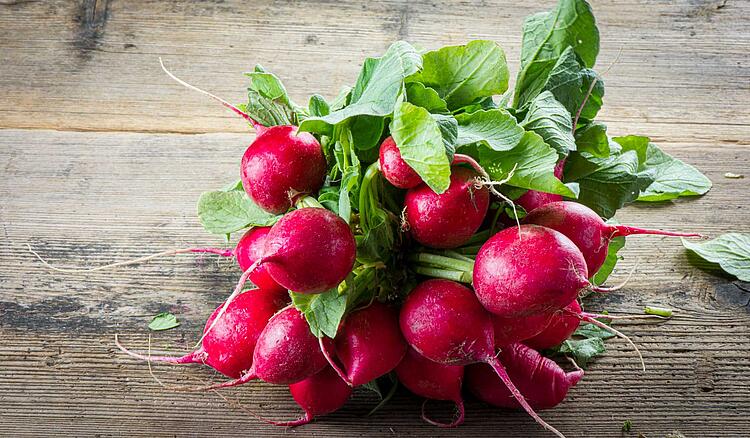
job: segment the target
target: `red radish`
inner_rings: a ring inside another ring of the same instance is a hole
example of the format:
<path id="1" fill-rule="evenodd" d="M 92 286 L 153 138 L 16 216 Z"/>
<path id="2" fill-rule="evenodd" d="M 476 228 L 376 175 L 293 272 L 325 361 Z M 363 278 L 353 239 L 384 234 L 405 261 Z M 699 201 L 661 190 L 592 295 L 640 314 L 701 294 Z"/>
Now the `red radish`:
<path id="1" fill-rule="evenodd" d="M 557 435 L 562 436 L 558 431 L 542 420 L 526 402 L 509 377 L 505 369 L 495 356 L 493 327 L 490 314 L 486 312 L 472 291 L 463 285 L 449 280 L 433 279 L 423 282 L 414 288 L 407 297 L 401 309 L 400 320 L 401 329 L 408 344 L 427 359 L 446 365 L 466 365 L 483 362 L 489 364 L 527 412 L 541 425 Z"/>
<path id="2" fill-rule="evenodd" d="M 393 308 L 375 301 L 369 306 L 348 315 L 342 324 L 334 340 L 336 356 L 341 362 L 346 372 L 340 369 L 327 352 L 325 344 L 321 345 L 324 354 L 341 378 L 351 386 L 362 385 L 391 371 L 396 367 L 404 356 L 407 347 L 399 328 L 398 314 Z"/>
<path id="3" fill-rule="evenodd" d="M 304 416 L 296 420 L 285 422 L 269 421 L 269 423 L 280 426 L 292 427 L 310 423 L 315 417 L 331 413 L 341 408 L 351 396 L 352 388 L 343 381 L 331 367 L 326 367 L 314 375 L 296 383 L 289 385 L 289 389 L 295 401 L 304 410 Z"/>
<path id="4" fill-rule="evenodd" d="M 290 384 L 299 382 L 317 373 L 327 366 L 327 361 L 320 349 L 318 339 L 311 333 L 310 328 L 302 314 L 295 307 L 287 307 L 272 317 L 258 337 L 253 354 L 252 367 L 239 378 L 200 389 L 213 389 L 230 387 L 243 384 L 258 379 L 274 384 Z"/>
<path id="5" fill-rule="evenodd" d="M 522 207 L 527 213 L 543 205 L 558 201 L 562 201 L 564 199 L 561 195 L 529 190 L 517 199 L 515 202 Z M 558 179 L 562 179 L 562 174 L 565 162 L 565 159 L 561 159 L 556 165 L 554 169 L 554 174 Z"/>
<path id="6" fill-rule="evenodd" d="M 492 320 L 494 329 L 495 347 L 501 347 L 528 339 L 538 334 L 544 330 L 552 320 L 555 314 L 554 312 L 544 312 L 544 313 L 522 317 L 503 318 L 495 315 L 492 316 Z"/>
<path id="7" fill-rule="evenodd" d="M 381 172 L 387 181 L 397 188 L 405 189 L 409 189 L 420 185 L 423 181 L 421 177 L 402 159 L 400 152 L 393 138 L 389 136 L 381 145 L 379 151 L 379 164 Z"/>
<path id="8" fill-rule="evenodd" d="M 478 252 L 473 269 L 473 285 L 477 296 L 484 307 L 501 318 L 523 317 L 556 311 L 565 307 L 578 297 L 579 293 L 586 289 L 602 292 L 612 291 L 620 287 L 610 288 L 602 288 L 591 284 L 587 279 L 588 275 L 585 260 L 579 249 L 564 235 L 552 229 L 535 225 L 523 225 L 501 230 L 485 242 Z"/>
<path id="9" fill-rule="evenodd" d="M 289 302 L 289 297 L 285 290 L 273 289 L 257 289 L 240 294 L 229 306 L 223 318 L 203 340 L 200 348 L 181 357 L 153 356 L 135 353 L 124 348 L 116 338 L 116 344 L 124 352 L 134 357 L 153 362 L 164 362 L 176 364 L 203 363 L 215 369 L 228 377 L 237 378 L 251 368 L 256 341 L 272 316 Z M 220 305 L 212 314 L 206 323 L 206 330 L 210 327 L 221 307 Z"/>
<path id="10" fill-rule="evenodd" d="M 317 192 L 323 184 L 326 172 L 326 162 L 321 146 L 312 134 L 297 131 L 297 126 L 284 125 L 263 128 L 243 155 L 241 166 L 242 186 L 253 201 L 264 210 L 277 214 L 285 213 L 292 205 L 295 198 L 300 194 L 309 194 Z"/>
<path id="11" fill-rule="evenodd" d="M 464 372 L 464 365 L 446 365 L 431 361 L 418 353 L 412 348 L 408 348 L 406 354 L 395 370 L 399 380 L 406 388 L 416 395 L 428 399 L 454 401 L 458 410 L 458 417 L 452 423 L 442 423 L 429 419 L 426 415 L 423 407 L 422 418 L 431 424 L 441 427 L 455 427 L 463 423 L 465 413 L 461 390 Z"/>
<path id="12" fill-rule="evenodd" d="M 177 77 L 167 70 L 160 58 L 162 69 L 173 79 L 185 87 L 201 93 L 217 101 L 252 124 L 256 131 L 256 138 L 243 155 L 240 172 L 243 188 L 258 206 L 271 213 L 280 214 L 286 212 L 292 205 L 295 197 L 301 194 L 318 192 L 325 177 L 327 164 L 321 146 L 314 136 L 306 132 L 298 133 L 298 127 L 291 125 L 283 125 L 266 127 L 256 121 L 233 105 L 215 95 L 191 85 Z"/>
<path id="13" fill-rule="evenodd" d="M 565 308 L 575 314 L 562 312 L 554 314 L 550 322 L 546 328 L 536 335 L 523 341 L 523 343 L 535 349 L 540 350 L 554 347 L 560 344 L 571 336 L 579 326 L 580 318 L 575 315 L 582 313 L 582 308 L 576 299 Z"/>
<path id="14" fill-rule="evenodd" d="M 256 227 L 248 230 L 238 242 L 235 248 L 234 254 L 240 267 L 243 272 L 247 270 L 250 266 L 263 256 L 264 252 L 266 238 L 272 227 Z M 279 285 L 270 275 L 265 265 L 261 265 L 254 269 L 249 276 L 249 280 L 255 285 L 262 289 L 277 289 L 286 290 L 284 287 Z"/>
<path id="15" fill-rule="evenodd" d="M 499 359 L 506 368 L 510 377 L 528 402 L 535 409 L 549 409 L 561 403 L 565 398 L 570 388 L 574 386 L 582 379 L 584 372 L 580 370 L 566 373 L 559 365 L 550 359 L 546 358 L 533 349 L 522 344 L 516 343 L 501 349 Z M 466 367 L 466 384 L 469 390 L 478 398 L 488 403 L 499 407 L 510 408 L 519 408 L 520 406 L 514 397 L 496 375 L 491 367 L 485 364 L 476 364 Z"/>
<path id="16" fill-rule="evenodd" d="M 563 234 L 575 244 L 581 251 L 585 259 L 589 274 L 593 275 L 600 269 L 606 259 L 609 242 L 616 237 L 638 234 L 647 234 L 689 237 L 703 237 L 699 233 L 684 233 L 645 229 L 620 225 L 611 225 L 604 222 L 601 217 L 588 207 L 582 204 L 570 201 L 561 201 L 547 204 L 532 211 L 524 218 L 524 223 L 544 226 L 555 230 Z"/>
<path id="17" fill-rule="evenodd" d="M 443 193 L 438 195 L 424 183 L 408 191 L 405 198 L 405 216 L 408 223 L 410 232 L 416 241 L 426 246 L 436 248 L 455 248 L 468 241 L 481 225 L 487 212 L 489 204 L 489 191 L 485 186 L 478 187 L 476 181 L 478 174 L 473 170 L 455 165 L 452 170 L 450 187 Z"/>

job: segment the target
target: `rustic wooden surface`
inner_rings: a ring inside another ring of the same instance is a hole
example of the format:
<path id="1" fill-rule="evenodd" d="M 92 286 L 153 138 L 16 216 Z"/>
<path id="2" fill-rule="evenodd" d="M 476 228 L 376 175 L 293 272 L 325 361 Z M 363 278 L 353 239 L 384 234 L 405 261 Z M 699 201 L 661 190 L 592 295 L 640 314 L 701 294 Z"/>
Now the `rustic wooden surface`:
<path id="1" fill-rule="evenodd" d="M 314 91 L 333 96 L 341 85 L 353 82 L 363 56 L 379 54 L 394 39 L 406 39 L 429 48 L 476 38 L 495 39 L 504 46 L 513 72 L 517 70 L 521 21 L 527 14 L 549 7 L 553 1 L 506 2 L 390 1 L 383 2 L 329 1 L 66 1 L 0 0 L 0 183 L 0 435 L 188 436 L 192 435 L 403 436 L 542 436 L 541 430 L 522 413 L 496 410 L 470 399 L 466 424 L 457 430 L 439 430 L 420 422 L 418 399 L 403 392 L 376 415 L 363 417 L 376 400 L 368 393 L 358 393 L 348 407 L 309 426 L 287 431 L 266 426 L 235 406 L 237 398 L 248 409 L 272 418 L 292 418 L 298 413 L 285 388 L 257 384 L 226 392 L 231 404 L 214 394 L 177 394 L 159 387 L 143 364 L 118 354 L 112 342 L 116 332 L 132 347 L 147 348 L 147 322 L 156 312 L 168 310 L 180 315 L 182 327 L 153 335 L 153 351 L 183 352 L 195 341 L 206 315 L 227 294 L 238 273 L 226 259 L 186 256 L 104 273 L 81 275 L 51 273 L 26 251 L 27 242 L 56 264 L 97 264 L 189 244 L 218 245 L 222 243 L 201 230 L 193 210 L 199 193 L 233 180 L 240 155 L 252 138 L 245 125 L 209 101 L 172 83 L 158 68 L 158 55 L 178 74 L 227 98 L 241 102 L 244 88 L 242 73 L 258 62 L 280 75 L 297 101 Z M 606 76 L 605 119 L 613 134 L 648 133 L 672 154 L 696 165 L 714 181 L 714 189 L 704 198 L 623 209 L 617 217 L 624 222 L 718 234 L 728 231 L 750 231 L 747 202 L 750 176 L 750 2 L 740 0 L 618 1 L 592 1 L 602 35 L 601 70 L 620 57 Z M 621 341 L 608 341 L 609 353 L 595 362 L 564 404 L 543 416 L 568 436 L 666 436 L 676 431 L 686 436 L 750 436 L 750 285 L 695 268 L 677 240 L 653 237 L 630 238 L 616 281 L 638 261 L 635 277 L 623 291 L 589 301 L 589 309 L 640 313 L 644 304 L 677 308 L 677 317 L 660 324 L 621 324 L 643 351 L 648 370 L 639 373 L 633 352 Z M 155 366 L 153 373 L 168 384 L 214 380 L 220 377 L 196 367 Z M 452 408 L 438 403 L 432 409 L 447 418 Z M 620 432 L 626 418 L 634 423 L 631 435 Z M 724 179 L 724 172 L 745 173 L 745 179 Z"/>

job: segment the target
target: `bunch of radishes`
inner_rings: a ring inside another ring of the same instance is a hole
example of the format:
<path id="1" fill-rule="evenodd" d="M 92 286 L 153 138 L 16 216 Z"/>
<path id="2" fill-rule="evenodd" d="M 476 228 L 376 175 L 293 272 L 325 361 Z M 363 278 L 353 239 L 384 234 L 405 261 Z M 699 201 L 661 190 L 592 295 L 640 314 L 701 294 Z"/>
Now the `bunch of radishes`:
<path id="1" fill-rule="evenodd" d="M 462 424 L 464 386 L 479 399 L 499 407 L 524 409 L 541 425 L 560 436 L 534 412 L 556 406 L 584 374 L 576 364 L 569 372 L 545 355 L 572 336 L 582 320 L 612 331 L 593 314 L 583 311 L 579 299 L 587 293 L 616 290 L 592 283 L 604 281 L 618 259 L 609 242 L 631 234 L 698 235 L 650 230 L 606 223 L 617 208 L 636 200 L 661 200 L 696 194 L 675 183 L 675 169 L 695 169 L 667 155 L 644 137 L 609 137 L 603 124 L 595 120 L 604 93 L 602 79 L 591 69 L 598 51 L 598 33 L 588 4 L 582 0 L 561 0 L 554 11 L 532 16 L 525 22 L 521 66 L 511 104 L 505 55 L 497 44 L 484 40 L 422 53 L 404 41 L 393 44 L 381 58 L 368 58 L 354 87 L 344 90 L 332 103 L 314 94 L 306 108 L 293 103 L 278 78 L 260 67 L 247 74 L 250 80 L 248 103 L 237 107 L 209 94 L 253 125 L 257 136 L 240 159 L 240 182 L 200 197 L 199 218 L 208 231 L 225 235 L 247 229 L 233 249 L 190 248 L 162 253 L 206 252 L 235 258 L 242 274 L 231 295 L 209 316 L 198 350 L 181 357 L 140 355 L 118 346 L 139 359 L 176 363 L 203 363 L 232 379 L 197 390 L 235 386 L 255 380 L 286 386 L 306 414 L 300 419 L 272 424 L 299 425 L 343 407 L 355 386 L 369 386 L 387 374 L 421 398 L 455 401 L 459 415 L 448 424 L 422 418 L 443 428 Z M 670 165 L 669 184 L 660 179 Z"/>

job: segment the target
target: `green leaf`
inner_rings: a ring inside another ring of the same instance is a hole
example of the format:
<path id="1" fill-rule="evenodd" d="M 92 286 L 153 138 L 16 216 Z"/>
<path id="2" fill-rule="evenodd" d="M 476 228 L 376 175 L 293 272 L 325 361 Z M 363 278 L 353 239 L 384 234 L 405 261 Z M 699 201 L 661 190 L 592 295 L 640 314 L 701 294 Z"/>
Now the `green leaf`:
<path id="1" fill-rule="evenodd" d="M 426 86 L 434 89 L 442 99 L 446 101 L 449 109 L 457 109 L 475 102 L 480 99 L 504 93 L 508 86 L 509 73 L 504 53 L 501 47 L 493 41 L 475 40 L 465 45 L 459 46 L 447 46 L 435 51 L 431 51 L 424 54 L 424 63 L 422 71 L 409 78 L 408 82 L 421 82 Z"/>
<path id="2" fill-rule="evenodd" d="M 405 42 L 399 41 L 392 44 L 382 58 L 367 58 L 355 85 L 351 92 L 348 105 L 322 117 L 312 117 L 305 120 L 300 124 L 300 130 L 321 133 L 325 133 L 330 129 L 329 125 L 335 125 L 354 116 L 366 115 L 383 117 L 391 114 L 404 85 L 404 78 L 417 72 L 421 67 L 421 57 L 412 46 Z"/>
<path id="3" fill-rule="evenodd" d="M 450 183 L 450 162 L 445 152 L 445 146 L 439 124 L 426 109 L 414 105 L 407 102 L 403 102 L 397 106 L 390 126 L 390 130 L 403 159 L 423 180 L 435 193 L 442 193 L 447 189 Z"/>
<path id="4" fill-rule="evenodd" d="M 662 151 L 657 145 L 649 142 L 647 137 L 629 136 L 613 138 L 626 150 L 635 150 L 639 157 L 639 172 L 653 181 L 641 193 L 637 201 L 663 201 L 685 196 L 695 196 L 707 193 L 712 186 L 712 182 L 694 167 L 679 160 Z"/>
<path id="5" fill-rule="evenodd" d="M 521 53 L 521 69 L 518 76 L 514 102 L 514 107 L 519 108 L 521 94 L 528 88 L 535 88 L 533 84 L 544 83 L 560 57 L 568 47 L 572 47 L 573 52 L 582 60 L 585 67 L 593 68 L 599 49 L 599 34 L 592 11 L 588 3 L 583 0 L 559 0 L 556 8 L 551 11 L 538 13 L 527 17 L 523 25 L 523 35 Z M 534 97 L 532 92 L 529 99 Z"/>
<path id="6" fill-rule="evenodd" d="M 357 150 L 368 150 L 380 145 L 379 141 L 382 135 L 385 124 L 384 118 L 375 116 L 356 116 L 350 119 L 350 130 L 352 134 L 353 147 Z"/>
<path id="7" fill-rule="evenodd" d="M 248 89 L 248 103 L 239 107 L 255 120 L 265 126 L 271 126 L 289 124 L 293 124 L 295 120 L 295 116 L 293 106 L 281 81 L 273 74 L 265 71 L 261 66 L 256 66 L 255 71 L 245 74 L 251 80 Z"/>
<path id="8" fill-rule="evenodd" d="M 736 277 L 742 281 L 750 282 L 750 234 L 742 233 L 728 233 L 722 235 L 715 239 L 709 241 L 699 242 L 690 241 L 683 238 L 682 243 L 687 249 L 692 251 L 702 258 L 710 262 L 719 264 L 724 271 Z"/>
<path id="9" fill-rule="evenodd" d="M 531 103 L 525 118 L 520 124 L 524 128 L 535 132 L 541 136 L 547 144 L 553 147 L 561 156 L 567 156 L 570 151 L 576 150 L 575 138 L 573 136 L 572 122 L 570 113 L 561 105 L 549 91 L 545 91 L 537 96 Z"/>
<path id="10" fill-rule="evenodd" d="M 458 124 L 456 119 L 452 115 L 435 114 L 430 115 L 437 123 L 441 132 L 445 149 L 449 162 L 452 162 L 456 148 L 458 133 Z"/>
<path id="11" fill-rule="evenodd" d="M 479 143 L 495 151 L 507 151 L 513 149 L 524 135 L 524 129 L 519 126 L 515 118 L 505 109 L 495 109 L 491 110 L 482 110 L 471 113 L 462 113 L 455 116 L 458 123 L 458 131 L 457 148 L 472 144 Z"/>
<path id="12" fill-rule="evenodd" d="M 558 352 L 572 355 L 579 366 L 583 367 L 587 366 L 590 361 L 597 356 L 604 353 L 606 350 L 603 340 L 598 337 L 594 337 L 580 340 L 570 339 L 563 342 Z"/>
<path id="13" fill-rule="evenodd" d="M 604 158 L 608 157 L 610 153 L 609 140 L 607 136 L 607 127 L 603 123 L 593 122 L 577 129 L 575 133 L 575 138 L 578 151 L 588 153 L 595 157 Z"/>
<path id="14" fill-rule="evenodd" d="M 558 159 L 558 153 L 545 143 L 541 136 L 533 132 L 526 132 L 522 137 L 517 146 L 509 151 L 498 152 L 485 147 L 479 149 L 480 163 L 494 180 L 503 180 L 515 166 L 515 171 L 507 184 L 513 186 L 526 189 L 558 194 L 569 197 L 578 197 L 575 185 L 567 186 L 555 177 L 553 172 Z"/>
<path id="15" fill-rule="evenodd" d="M 408 102 L 426 109 L 430 112 L 436 114 L 448 114 L 449 112 L 446 102 L 438 94 L 436 90 L 427 87 L 423 84 L 418 82 L 412 82 L 407 84 L 406 89 Z"/>
<path id="16" fill-rule="evenodd" d="M 198 219 L 207 231 L 214 234 L 228 234 L 252 226 L 269 226 L 276 222 L 278 217 L 261 209 L 250 199 L 244 191 L 235 190 L 231 191 L 216 191 L 203 193 L 200 197 L 197 206 Z"/>
<path id="17" fill-rule="evenodd" d="M 599 285 L 603 284 L 608 278 L 613 271 L 619 259 L 620 259 L 617 254 L 625 245 L 625 237 L 616 237 L 610 241 L 606 258 L 604 263 L 592 278 L 592 283 Z"/>
<path id="18" fill-rule="evenodd" d="M 291 291 L 292 303 L 305 317 L 310 327 L 312 333 L 317 337 L 327 336 L 331 338 L 335 337 L 340 323 L 346 309 L 346 303 L 347 299 L 346 294 L 340 294 L 337 287 L 320 294 L 302 294 Z"/>
<path id="19" fill-rule="evenodd" d="M 181 323 L 177 320 L 176 316 L 168 312 L 163 312 L 156 315 L 149 324 L 148 328 L 153 331 L 159 331 L 166 330 L 178 327 Z"/>
<path id="20" fill-rule="evenodd" d="M 308 109 L 310 116 L 317 117 L 321 117 L 325 116 L 329 114 L 331 109 L 330 106 L 323 96 L 315 94 L 310 97 L 308 105 Z"/>
<path id="21" fill-rule="evenodd" d="M 579 184 L 580 190 L 578 201 L 589 207 L 606 219 L 611 218 L 620 207 L 637 199 L 641 188 L 644 184 L 643 178 L 638 176 L 638 157 L 635 151 L 627 151 L 621 154 L 619 152 L 607 158 L 598 158 L 585 154 L 574 153 L 570 155 L 565 171 L 566 181 L 574 181 Z"/>
<path id="22" fill-rule="evenodd" d="M 588 339 L 592 338 L 596 338 L 604 340 L 615 337 L 616 335 L 609 331 L 593 324 L 588 323 L 582 325 L 574 332 L 574 336 L 580 336 Z M 610 323 L 606 319 L 601 322 Z"/>

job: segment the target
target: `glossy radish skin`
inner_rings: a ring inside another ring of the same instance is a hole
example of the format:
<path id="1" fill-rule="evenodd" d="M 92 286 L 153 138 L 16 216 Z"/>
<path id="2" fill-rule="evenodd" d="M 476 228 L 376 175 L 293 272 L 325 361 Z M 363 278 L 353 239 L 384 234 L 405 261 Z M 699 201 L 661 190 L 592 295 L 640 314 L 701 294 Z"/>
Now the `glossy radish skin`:
<path id="1" fill-rule="evenodd" d="M 477 255 L 473 272 L 473 284 L 477 297 L 484 307 L 497 316 L 505 318 L 522 317 L 552 312 L 563 308 L 576 299 L 581 291 L 591 286 L 587 279 L 588 275 L 585 260 L 579 249 L 564 235 L 551 229 L 534 225 L 522 225 L 519 232 L 519 227 L 510 227 L 499 232 L 490 238 L 480 249 Z"/>
<path id="2" fill-rule="evenodd" d="M 541 355 L 530 347 L 516 343 L 508 346 L 500 351 L 499 359 L 506 368 L 510 377 L 531 406 L 535 409 L 549 409 L 555 407 L 564 400 L 570 388 L 576 385 L 581 379 L 584 373 L 580 370 L 567 373 L 553 361 Z M 481 400 L 498 407 L 519 409 L 520 405 L 490 367 L 485 364 L 476 364 L 466 367 L 466 385 L 471 393 Z"/>
<path id="3" fill-rule="evenodd" d="M 286 422 L 272 422 L 272 424 L 289 427 L 306 424 L 312 421 L 314 417 L 329 414 L 343 407 L 352 394 L 352 388 L 343 381 L 331 367 L 324 367 L 320 372 L 299 382 L 289 385 L 290 392 L 295 401 L 304 410 L 304 416 L 297 420 Z"/>
<path id="4" fill-rule="evenodd" d="M 527 213 L 539 207 L 553 202 L 562 201 L 563 197 L 560 195 L 530 190 L 521 196 L 515 201 L 517 205 L 522 206 Z M 558 179 L 562 179 L 562 174 L 565 162 L 565 159 L 561 159 L 556 165 L 554 169 L 554 174 Z"/>
<path id="5" fill-rule="evenodd" d="M 426 184 L 422 184 L 408 191 L 405 198 L 405 216 L 408 223 L 410 232 L 416 241 L 423 245 L 434 248 L 455 248 L 468 241 L 481 225 L 486 215 L 489 204 L 489 190 L 485 187 L 477 188 L 474 183 L 478 175 L 474 170 L 458 166 L 453 166 L 452 170 L 450 186 L 444 193 L 438 195 L 429 188 Z"/>
<path id="6" fill-rule="evenodd" d="M 565 308 L 575 313 L 575 315 L 569 313 L 561 312 L 555 313 L 547 327 L 538 334 L 530 338 L 523 341 L 523 343 L 537 350 L 541 350 L 555 347 L 570 337 L 578 327 L 580 322 L 580 317 L 574 316 L 581 314 L 582 309 L 577 299 Z"/>
<path id="7" fill-rule="evenodd" d="M 446 426 L 459 426 L 464 420 L 464 405 L 461 393 L 464 371 L 464 366 L 458 365 L 446 365 L 434 362 L 417 353 L 413 348 L 409 348 L 401 361 L 395 370 L 398 379 L 407 389 L 416 395 L 429 399 L 453 401 L 457 406 L 459 413 L 458 418 Z"/>
<path id="8" fill-rule="evenodd" d="M 337 357 L 343 365 L 346 380 L 353 386 L 362 385 L 391 371 L 397 366 L 404 356 L 407 346 L 399 328 L 398 313 L 391 307 L 374 301 L 370 306 L 352 313 L 344 321 L 335 338 L 335 349 Z"/>
<path id="9" fill-rule="evenodd" d="M 260 335 L 255 348 L 253 359 L 254 363 L 253 372 L 257 377 L 266 382 L 276 384 L 289 384 L 298 382 L 317 373 L 326 366 L 327 362 L 320 349 L 318 340 L 312 333 L 309 326 L 304 317 L 298 310 L 292 307 L 288 307 L 274 316 Z"/>
<path id="10" fill-rule="evenodd" d="M 418 186 L 423 182 L 422 178 L 404 161 L 396 144 L 392 137 L 388 137 L 381 145 L 379 151 L 379 164 L 381 172 L 387 181 L 397 188 L 408 189 Z"/>
<path id="11" fill-rule="evenodd" d="M 318 191 L 322 185 L 326 174 L 326 162 L 321 146 L 312 134 L 297 131 L 298 127 L 289 125 L 267 127 L 260 127 L 256 139 L 247 149 L 241 161 L 241 178 L 244 189 L 257 205 L 271 213 L 282 214 L 291 207 L 293 198 L 300 193 L 312 194 Z"/>
<path id="12" fill-rule="evenodd" d="M 352 269 L 356 254 L 356 243 L 352 232 L 347 223 L 337 215 L 323 208 L 302 208 L 286 214 L 273 226 L 267 236 L 261 264 L 278 284 L 291 291 L 303 293 L 319 293 L 335 287 L 345 279 Z"/>
<path id="13" fill-rule="evenodd" d="M 402 332 L 408 344 L 417 352 L 428 359 L 446 365 L 465 365 L 482 362 L 489 364 L 530 416 L 541 425 L 559 436 L 563 436 L 539 417 L 524 399 L 509 377 L 505 369 L 495 356 L 493 327 L 490 315 L 481 305 L 472 291 L 463 285 L 449 280 L 431 279 L 418 284 L 408 295 L 401 309 L 400 324 Z"/>
<path id="14" fill-rule="evenodd" d="M 555 312 L 544 312 L 544 313 L 522 317 L 518 317 L 504 318 L 493 315 L 492 320 L 494 329 L 495 347 L 501 347 L 528 339 L 538 334 L 544 330 L 552 320 Z"/>
<path id="15" fill-rule="evenodd" d="M 606 224 L 598 214 L 585 205 L 570 201 L 561 201 L 547 204 L 532 211 L 524 218 L 524 223 L 544 226 L 555 230 L 565 235 L 580 249 L 585 258 L 589 273 L 593 275 L 600 269 L 606 259 L 609 242 L 616 237 L 637 234 L 650 234 L 689 237 L 702 237 L 696 233 L 679 233 L 657 230 L 652 230 L 626 226 Z"/>
<path id="16" fill-rule="evenodd" d="M 164 362 L 177 364 L 204 363 L 230 378 L 238 378 L 252 367 L 254 350 L 259 337 L 271 317 L 290 301 L 287 292 L 277 289 L 255 289 L 241 294 L 229 305 L 222 318 L 204 338 L 199 349 L 182 357 L 154 356 L 133 353 L 118 344 L 123 351 L 132 356 L 153 362 Z M 212 314 L 206 323 L 204 331 L 212 324 L 221 307 L 220 305 Z"/>
<path id="17" fill-rule="evenodd" d="M 240 267 L 243 272 L 247 270 L 254 263 L 263 256 L 264 252 L 266 238 L 272 227 L 255 227 L 248 230 L 241 238 L 236 245 L 234 253 Z M 262 289 L 267 290 L 273 289 L 286 291 L 286 289 L 278 284 L 269 274 L 265 265 L 258 265 L 249 276 L 249 280 L 255 285 Z"/>

